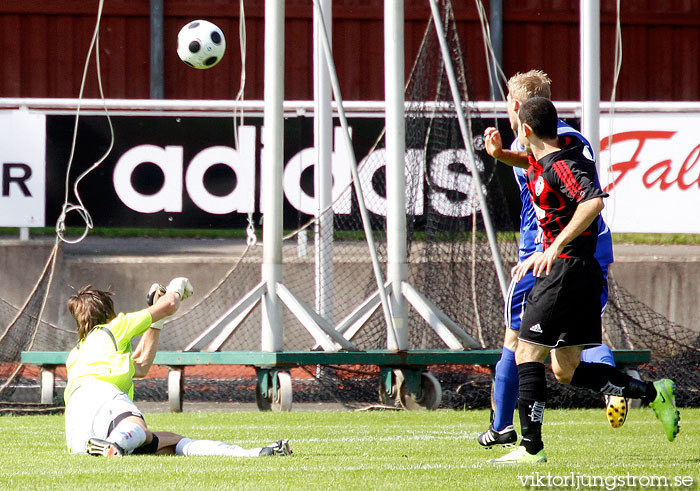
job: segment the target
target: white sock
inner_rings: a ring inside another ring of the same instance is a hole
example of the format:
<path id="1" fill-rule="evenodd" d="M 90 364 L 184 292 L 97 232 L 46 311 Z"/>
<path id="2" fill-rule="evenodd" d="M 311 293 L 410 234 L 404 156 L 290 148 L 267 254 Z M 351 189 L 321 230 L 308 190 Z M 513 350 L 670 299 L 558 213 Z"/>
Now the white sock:
<path id="1" fill-rule="evenodd" d="M 176 444 L 176 454 L 188 456 L 222 456 L 245 457 L 255 457 L 259 456 L 261 448 L 248 449 L 218 441 L 206 440 L 194 440 L 187 438 L 183 438 Z"/>
<path id="2" fill-rule="evenodd" d="M 145 430 L 139 425 L 135 423 L 127 421 L 121 421 L 114 429 L 107 438 L 107 440 L 120 446 L 127 454 L 131 454 L 133 450 L 141 446 L 146 440 L 147 436 Z"/>

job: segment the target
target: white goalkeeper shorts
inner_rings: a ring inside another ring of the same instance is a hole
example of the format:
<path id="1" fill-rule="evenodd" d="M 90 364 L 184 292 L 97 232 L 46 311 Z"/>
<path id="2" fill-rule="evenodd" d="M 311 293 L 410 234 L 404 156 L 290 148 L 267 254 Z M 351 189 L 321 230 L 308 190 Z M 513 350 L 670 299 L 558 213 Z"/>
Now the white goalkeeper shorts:
<path id="1" fill-rule="evenodd" d="M 82 385 L 73 393 L 65 410 L 65 419 L 66 441 L 69 453 L 74 454 L 84 454 L 87 441 L 91 438 L 107 439 L 110 425 L 114 419 L 124 413 L 130 413 L 142 417 L 141 412 L 127 394 L 108 383 L 96 381 Z"/>

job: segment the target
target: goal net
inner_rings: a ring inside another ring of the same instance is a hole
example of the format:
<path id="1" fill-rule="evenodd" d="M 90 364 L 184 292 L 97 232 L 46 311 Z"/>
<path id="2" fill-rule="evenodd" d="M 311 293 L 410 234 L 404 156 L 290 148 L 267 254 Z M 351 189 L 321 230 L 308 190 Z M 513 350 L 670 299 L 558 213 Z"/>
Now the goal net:
<path id="1" fill-rule="evenodd" d="M 443 28 L 452 51 L 454 66 L 474 140 L 463 142 L 434 27 L 430 21 L 406 87 L 406 139 L 405 172 L 408 282 L 483 347 L 499 346 L 502 339 L 503 296 L 484 225 L 482 211 L 489 213 L 496 232 L 501 259 L 509 267 L 517 258 L 517 223 L 510 218 L 496 166 L 484 151 L 481 137 L 484 126 L 470 101 L 470 78 L 464 64 L 454 18 L 448 1 L 445 5 Z M 307 216 L 299 216 L 300 228 L 286 237 L 283 246 L 283 284 L 305 303 L 318 311 L 331 324 L 337 327 L 377 291 L 358 205 L 346 169 L 334 168 L 334 181 L 349 184 L 335 193 L 332 206 L 306 224 Z M 161 338 L 162 349 L 182 349 L 187 335 L 212 325 L 235 300 L 242 297 L 260 281 L 260 246 L 252 247 L 231 272 L 202 303 L 166 325 Z M 376 402 L 380 374 L 377 366 L 311 366 L 292 370 L 295 401 L 330 400 L 349 406 Z M 383 275 L 386 275 L 387 250 L 386 223 L 385 142 L 383 133 L 360 162 L 358 173 Z M 358 350 L 387 349 L 387 327 L 380 306 L 369 311 L 365 321 L 344 332 Z M 226 339 L 219 339 L 216 350 L 260 350 L 261 309 L 255 308 Z M 408 350 L 447 349 L 446 345 L 416 311 L 409 307 Z M 283 309 L 284 350 L 292 351 L 317 349 L 315 340 L 288 309 Z M 464 371 L 484 376 L 484 370 L 471 367 L 433 368 L 448 391 L 463 383 Z M 230 395 L 231 400 L 253 400 L 254 372 L 250 369 L 226 367 L 217 370 L 235 375 L 235 387 L 247 384 L 247 396 Z M 485 211 L 476 196 L 465 143 L 471 147 L 487 201 Z M 217 387 L 209 392 L 201 389 L 199 397 L 219 398 L 230 393 L 203 376 L 201 388 Z M 197 379 L 189 374 L 205 370 L 194 367 L 187 372 L 186 383 L 194 385 Z M 319 257 L 331 258 L 331 268 L 319 266 Z M 313 199 L 310 192 L 301 199 Z M 186 389 L 187 398 L 193 390 Z"/>
<path id="2" fill-rule="evenodd" d="M 481 206 L 485 206 L 496 232 L 497 247 L 506 272 L 517 260 L 517 217 L 510 217 L 502 185 L 511 175 L 485 153 L 481 136 L 487 123 L 471 101 L 470 78 L 450 2 L 441 2 L 443 27 L 450 50 L 473 140 L 465 142 L 462 138 L 435 28 L 430 20 L 406 86 L 406 205 L 408 282 L 484 348 L 501 349 L 504 328 L 502 292 L 484 225 Z M 283 239 L 283 284 L 300 300 L 318 312 L 333 326 L 339 326 L 377 291 L 357 202 L 346 169 L 334 168 L 334 204 L 317 218 L 299 214 L 298 228 Z M 610 277 L 610 299 L 604 319 L 604 340 L 615 349 L 651 349 L 654 361 L 639 368 L 642 376 L 648 379 L 669 375 L 678 382 L 678 400 L 681 405 L 697 405 L 700 386 L 697 371 L 700 355 L 695 335 L 672 323 L 634 298 Z M 50 286 L 48 266 L 22 310 L 0 302 L 0 320 L 4 335 L 0 340 L 0 403 L 28 402 L 38 394 L 38 370 L 18 364 L 21 350 L 68 350 L 75 344 L 76 333 L 40 322 L 43 302 Z M 261 279 L 262 246 L 241 244 L 241 254 L 215 288 L 193 307 L 185 304 L 176 317 L 164 324 L 159 349 L 166 351 L 185 350 L 199 334 L 217 322 L 236 302 L 254 289 Z M 351 409 L 377 403 L 380 380 L 380 367 L 363 365 L 303 366 L 291 370 L 294 402 L 335 402 Z M 185 370 L 184 401 L 255 402 L 255 369 L 243 366 L 193 366 Z M 387 253 L 386 226 L 385 142 L 382 134 L 360 162 L 359 174 L 382 270 L 386 274 Z M 428 366 L 443 388 L 442 407 L 455 408 L 489 407 L 491 376 L 489 368 L 464 365 Z M 261 310 L 258 306 L 245 313 L 235 329 L 223 332 L 212 349 L 227 351 L 259 351 L 261 347 Z M 380 307 L 366 311 L 366 319 L 344 333 L 358 350 L 386 349 L 388 331 Z M 306 351 L 318 349 L 316 340 L 290 311 L 283 307 L 284 351 Z M 444 342 L 410 306 L 408 349 L 446 349 Z M 147 378 L 136 381 L 135 400 L 167 400 L 167 368 L 154 366 Z M 571 389 L 554 382 L 550 374 L 550 399 L 553 406 L 587 407 L 601 404 L 589 392 Z M 487 202 L 478 202 L 467 158 L 473 152 Z M 57 370 L 58 393 L 65 384 L 65 370 Z M 298 199 L 313 199 L 313 191 L 309 190 Z M 318 257 L 326 258 L 332 266 L 320 266 Z"/>

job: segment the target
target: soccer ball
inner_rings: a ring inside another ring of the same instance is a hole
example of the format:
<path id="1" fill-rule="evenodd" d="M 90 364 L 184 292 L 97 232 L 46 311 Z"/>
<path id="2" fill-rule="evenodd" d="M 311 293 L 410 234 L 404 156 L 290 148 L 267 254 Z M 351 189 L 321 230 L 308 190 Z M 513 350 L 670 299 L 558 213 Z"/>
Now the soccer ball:
<path id="1" fill-rule="evenodd" d="M 225 50 L 225 39 L 222 30 L 214 24 L 205 20 L 195 20 L 185 25 L 178 34 L 178 42 L 177 53 L 181 60 L 189 66 L 198 69 L 207 69 L 212 67 L 218 63 L 223 57 Z"/>

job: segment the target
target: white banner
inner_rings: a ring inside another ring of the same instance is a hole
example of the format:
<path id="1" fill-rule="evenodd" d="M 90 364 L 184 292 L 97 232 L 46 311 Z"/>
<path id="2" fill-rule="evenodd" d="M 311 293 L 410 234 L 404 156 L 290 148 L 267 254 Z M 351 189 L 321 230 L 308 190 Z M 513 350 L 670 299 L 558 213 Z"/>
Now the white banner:
<path id="1" fill-rule="evenodd" d="M 666 233 L 700 233 L 700 113 L 627 112 L 614 115 L 612 146 L 608 142 L 609 121 L 606 113 L 601 115 L 601 153 L 599 161 L 601 184 L 610 194 L 603 213 L 613 232 Z M 46 190 L 46 114 L 22 111 L 0 111 L 0 227 L 45 227 Z M 215 156 L 212 149 L 195 156 L 193 169 L 183 176 L 184 162 L 178 176 L 167 174 L 168 179 L 185 180 L 178 185 L 183 186 L 194 205 L 209 213 L 244 213 L 252 208 L 252 195 L 244 194 L 244 189 L 253 189 L 251 176 L 242 172 L 234 157 L 249 163 L 251 172 L 254 167 L 254 148 L 260 145 L 253 133 L 246 138 L 243 153 L 237 157 L 229 150 L 220 156 L 220 145 Z M 313 150 L 302 145 L 302 149 L 291 158 L 285 171 L 285 194 L 291 205 L 310 215 L 314 208 L 307 203 L 312 197 L 304 195 L 299 184 L 301 173 L 310 163 L 305 155 Z M 204 174 L 213 162 L 223 163 L 233 170 L 239 183 L 246 183 L 220 197 L 203 189 Z M 114 177 L 118 196 L 131 206 L 135 196 L 120 194 L 131 179 L 120 175 L 131 145 L 130 140 L 123 142 L 122 156 L 116 148 L 111 158 L 117 159 Z M 345 183 L 349 179 L 342 152 L 336 149 L 333 159 L 334 182 Z M 421 216 L 423 207 L 428 204 L 441 210 L 441 195 L 429 192 L 425 202 L 412 212 Z M 450 216 L 468 216 L 473 210 L 452 208 L 440 211 Z M 335 213 L 348 213 L 341 199 Z M 169 144 L 181 148 L 187 142 L 176 140 Z M 163 193 L 147 196 L 149 205 Z M 180 201 L 175 200 L 167 206 L 183 206 Z M 334 197 L 343 188 L 334 184 Z M 135 212 L 152 213 L 135 206 Z M 375 213 L 382 213 L 383 207 L 378 204 Z M 445 201 L 449 205 L 461 205 Z"/>
<path id="2" fill-rule="evenodd" d="M 605 190 L 610 193 L 603 215 L 613 232 L 668 233 L 700 233 L 700 114 L 616 114 L 613 119 L 612 145 L 609 144 L 609 119 L 606 114 L 601 116 L 601 153 L 599 163 L 601 183 Z"/>
<path id="3" fill-rule="evenodd" d="M 46 140 L 45 115 L 20 111 L 0 112 L 0 227 L 43 227 L 45 220 L 45 160 Z"/>

